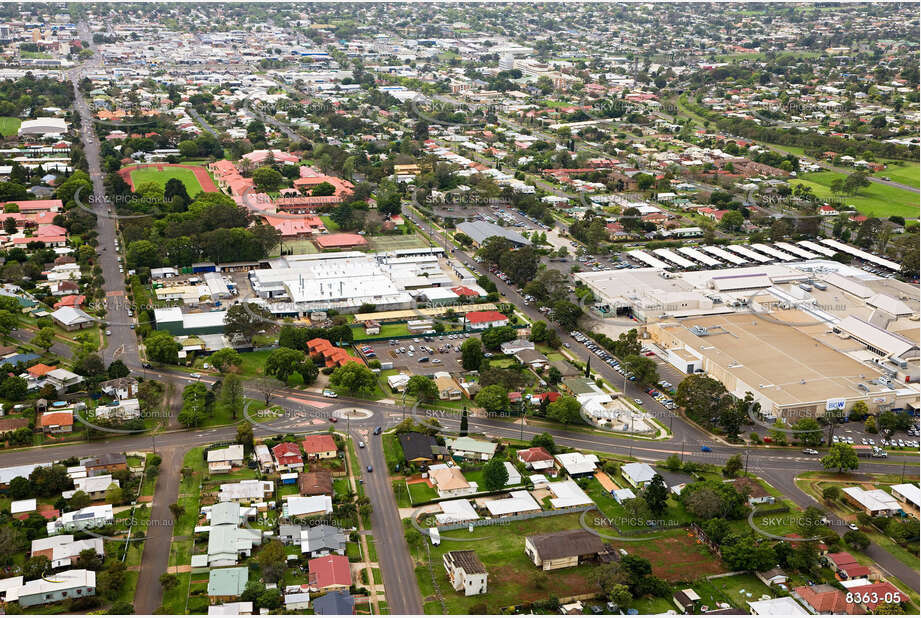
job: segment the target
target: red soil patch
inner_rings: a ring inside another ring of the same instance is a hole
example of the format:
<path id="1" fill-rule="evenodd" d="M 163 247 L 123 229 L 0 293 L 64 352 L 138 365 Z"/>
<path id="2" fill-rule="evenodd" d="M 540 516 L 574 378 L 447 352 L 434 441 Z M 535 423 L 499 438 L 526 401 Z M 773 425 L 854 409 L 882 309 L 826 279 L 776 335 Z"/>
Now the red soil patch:
<path id="1" fill-rule="evenodd" d="M 725 571 L 718 557 L 712 554 L 706 546 L 698 542 L 697 538 L 684 530 L 679 530 L 666 537 L 641 543 L 630 543 L 623 545 L 629 553 L 648 559 L 652 566 L 653 574 L 668 581 L 691 581 L 707 575 L 717 574 Z"/>

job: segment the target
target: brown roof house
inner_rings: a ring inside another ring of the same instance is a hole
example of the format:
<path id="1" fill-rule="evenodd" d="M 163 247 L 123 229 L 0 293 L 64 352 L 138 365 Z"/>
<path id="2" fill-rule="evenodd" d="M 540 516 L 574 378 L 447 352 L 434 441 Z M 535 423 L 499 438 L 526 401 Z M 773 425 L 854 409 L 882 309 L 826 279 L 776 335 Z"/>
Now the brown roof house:
<path id="1" fill-rule="evenodd" d="M 326 470 L 311 471 L 303 472 L 298 475 L 298 480 L 299 492 L 301 496 L 327 495 L 332 496 L 334 492 L 332 477 L 330 471 Z"/>
<path id="2" fill-rule="evenodd" d="M 600 537 L 585 530 L 579 529 L 529 536 L 525 540 L 525 551 L 534 564 L 544 570 L 551 570 L 576 566 L 584 561 L 596 558 L 600 552 L 605 551 L 605 546 Z"/>

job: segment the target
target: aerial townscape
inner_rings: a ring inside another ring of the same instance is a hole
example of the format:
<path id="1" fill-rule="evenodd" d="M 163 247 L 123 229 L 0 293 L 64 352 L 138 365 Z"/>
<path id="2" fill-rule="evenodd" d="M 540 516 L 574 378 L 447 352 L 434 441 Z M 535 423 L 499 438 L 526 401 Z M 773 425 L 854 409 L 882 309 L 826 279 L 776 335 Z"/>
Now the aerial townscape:
<path id="1" fill-rule="evenodd" d="M 0 613 L 7 615 L 512 615 L 918 615 L 921 610 L 919 414 L 921 407 L 919 7 L 918 3 L 447 3 L 154 3 L 0 3 Z"/>

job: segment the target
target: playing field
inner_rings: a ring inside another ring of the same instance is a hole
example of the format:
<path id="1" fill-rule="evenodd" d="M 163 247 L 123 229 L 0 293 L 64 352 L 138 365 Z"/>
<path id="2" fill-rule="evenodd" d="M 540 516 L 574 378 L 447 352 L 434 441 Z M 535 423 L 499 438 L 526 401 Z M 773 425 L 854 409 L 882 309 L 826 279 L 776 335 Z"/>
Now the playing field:
<path id="1" fill-rule="evenodd" d="M 194 172 L 190 169 L 174 167 L 165 167 L 161 170 L 156 167 L 143 167 L 131 171 L 131 176 L 132 184 L 136 187 L 140 184 L 153 182 L 164 188 L 167 181 L 174 178 L 178 179 L 183 182 L 190 197 L 194 197 L 204 190 L 198 181 Z"/>
<path id="2" fill-rule="evenodd" d="M 21 120 L 13 117 L 0 117 L 0 135 L 6 137 L 16 135 L 21 124 Z"/>
<path id="3" fill-rule="evenodd" d="M 907 219 L 917 219 L 919 215 L 919 194 L 878 183 L 872 183 L 869 187 L 862 188 L 855 196 L 839 196 L 845 204 L 854 206 L 862 214 L 884 218 L 895 215 L 901 216 Z M 812 188 L 814 194 L 823 199 L 829 199 L 833 197 L 830 187 L 831 182 L 837 179 L 845 180 L 846 176 L 835 172 L 818 172 L 805 174 L 801 177 L 790 181 L 790 185 L 802 184 Z M 889 177 L 894 178 L 893 174 L 883 173 Z"/>

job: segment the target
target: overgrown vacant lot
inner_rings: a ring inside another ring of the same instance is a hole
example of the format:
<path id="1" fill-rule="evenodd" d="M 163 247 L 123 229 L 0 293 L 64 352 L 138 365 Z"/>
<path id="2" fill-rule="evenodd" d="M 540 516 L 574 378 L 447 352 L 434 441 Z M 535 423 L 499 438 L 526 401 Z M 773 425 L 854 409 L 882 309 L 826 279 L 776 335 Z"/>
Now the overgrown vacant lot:
<path id="1" fill-rule="evenodd" d="M 725 571 L 718 557 L 712 554 L 706 546 L 699 543 L 695 536 L 684 529 L 675 529 L 663 533 L 656 540 L 637 543 L 625 544 L 624 548 L 630 553 L 648 559 L 653 567 L 653 574 L 670 582 L 685 581 L 692 581 L 705 576 L 721 573 Z"/>

